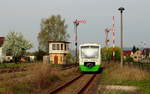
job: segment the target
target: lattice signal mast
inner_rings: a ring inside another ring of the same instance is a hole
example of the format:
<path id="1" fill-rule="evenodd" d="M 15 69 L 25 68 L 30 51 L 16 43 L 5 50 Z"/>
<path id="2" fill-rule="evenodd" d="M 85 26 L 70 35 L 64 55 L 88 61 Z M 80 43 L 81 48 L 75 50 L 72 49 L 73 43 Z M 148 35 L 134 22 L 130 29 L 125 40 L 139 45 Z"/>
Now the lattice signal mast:
<path id="1" fill-rule="evenodd" d="M 105 37 L 106 35 L 105 40 L 105 44 L 107 48 L 108 46 L 108 44 L 110 41 L 108 37 L 109 36 L 109 32 L 113 33 L 112 34 L 112 38 L 111 42 L 112 40 L 112 45 L 113 49 L 111 50 L 113 50 L 113 54 L 112 59 L 115 60 L 115 19 L 113 15 L 113 24 L 111 28 L 110 29 L 108 28 L 105 29 Z"/>

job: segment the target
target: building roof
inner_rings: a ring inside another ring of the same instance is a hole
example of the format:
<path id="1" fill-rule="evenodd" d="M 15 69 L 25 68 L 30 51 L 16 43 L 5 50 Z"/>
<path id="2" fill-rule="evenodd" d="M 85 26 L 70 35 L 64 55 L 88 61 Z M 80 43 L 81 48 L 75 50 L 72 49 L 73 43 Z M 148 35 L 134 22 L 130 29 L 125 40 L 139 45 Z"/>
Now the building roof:
<path id="1" fill-rule="evenodd" d="M 150 51 L 150 48 L 144 48 L 142 52 L 143 55 L 149 55 Z"/>
<path id="2" fill-rule="evenodd" d="M 132 51 L 130 50 L 124 50 L 123 53 L 124 56 L 130 56 Z"/>
<path id="3" fill-rule="evenodd" d="M 150 51 L 150 48 L 145 48 L 142 50 Z"/>
<path id="4" fill-rule="evenodd" d="M 63 41 L 52 41 L 50 40 L 47 42 L 52 43 L 69 43 L 71 42 Z"/>
<path id="5" fill-rule="evenodd" d="M 0 46 L 2 46 L 4 42 L 5 38 L 4 37 L 0 37 Z"/>

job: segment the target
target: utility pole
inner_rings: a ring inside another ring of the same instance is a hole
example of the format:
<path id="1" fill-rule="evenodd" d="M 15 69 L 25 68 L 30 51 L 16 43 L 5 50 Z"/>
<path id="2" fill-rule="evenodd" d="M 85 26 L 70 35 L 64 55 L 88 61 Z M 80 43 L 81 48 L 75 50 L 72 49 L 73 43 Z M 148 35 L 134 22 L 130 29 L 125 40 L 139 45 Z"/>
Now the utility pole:
<path id="1" fill-rule="evenodd" d="M 126 10 L 122 7 L 121 6 L 118 10 L 120 11 L 121 15 L 121 67 L 123 67 L 123 11 Z"/>

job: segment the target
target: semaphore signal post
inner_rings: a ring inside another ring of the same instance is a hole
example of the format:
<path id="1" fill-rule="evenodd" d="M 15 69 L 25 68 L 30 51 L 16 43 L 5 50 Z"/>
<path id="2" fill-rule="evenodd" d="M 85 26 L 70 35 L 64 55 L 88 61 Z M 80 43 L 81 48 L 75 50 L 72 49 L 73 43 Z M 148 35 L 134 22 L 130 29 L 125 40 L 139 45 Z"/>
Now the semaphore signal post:
<path id="1" fill-rule="evenodd" d="M 84 20 L 77 20 L 77 19 L 72 23 L 74 23 L 75 33 L 75 40 L 76 52 L 76 63 L 78 63 L 78 33 L 77 35 L 78 30 L 77 27 L 78 27 L 80 23 L 84 23 L 85 25 L 86 21 Z"/>

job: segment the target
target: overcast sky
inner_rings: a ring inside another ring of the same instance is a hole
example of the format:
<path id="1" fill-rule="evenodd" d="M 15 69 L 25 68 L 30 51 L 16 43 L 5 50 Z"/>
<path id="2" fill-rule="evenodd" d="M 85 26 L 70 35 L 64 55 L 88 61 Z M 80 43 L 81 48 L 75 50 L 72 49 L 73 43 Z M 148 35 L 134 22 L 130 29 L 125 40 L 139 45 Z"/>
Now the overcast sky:
<path id="1" fill-rule="evenodd" d="M 120 46 L 120 13 L 117 9 L 121 6 L 125 7 L 124 16 L 124 46 L 127 47 L 131 47 L 134 45 L 138 46 L 140 45 L 144 46 L 139 42 L 143 41 L 146 42 L 146 46 L 150 46 L 150 11 L 149 13 L 150 7 L 150 0 L 0 0 L 0 36 L 6 36 L 8 32 L 13 31 L 18 32 L 22 32 L 26 38 L 32 41 L 34 45 L 34 49 L 31 50 L 36 50 L 38 45 L 37 39 L 37 35 L 40 31 L 40 27 L 41 19 L 43 18 L 47 18 L 54 14 L 55 15 L 59 14 L 63 17 L 62 18 L 66 20 L 66 24 L 68 24 L 68 28 L 67 30 L 69 33 L 71 37 L 69 41 L 71 41 L 73 47 L 74 35 L 73 31 L 74 33 L 73 21 L 76 19 L 82 20 L 86 20 L 88 22 L 85 24 L 80 24 L 78 30 L 79 28 L 79 39 L 80 43 L 93 42 L 98 42 L 102 45 L 104 45 L 105 34 L 104 32 L 105 28 L 109 28 L 112 27 L 112 16 L 115 16 L 116 36 L 116 45 Z M 112 38 L 111 34 L 109 37 Z M 110 42 L 110 46 L 112 45 Z"/>

